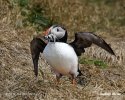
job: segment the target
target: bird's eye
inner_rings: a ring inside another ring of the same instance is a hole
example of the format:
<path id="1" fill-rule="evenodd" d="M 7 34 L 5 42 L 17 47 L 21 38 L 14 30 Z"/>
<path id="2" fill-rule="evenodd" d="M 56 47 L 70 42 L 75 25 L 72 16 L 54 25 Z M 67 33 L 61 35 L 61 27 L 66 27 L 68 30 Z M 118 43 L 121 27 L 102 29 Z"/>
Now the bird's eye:
<path id="1" fill-rule="evenodd" d="M 59 31 L 58 27 L 57 29 L 57 33 Z"/>

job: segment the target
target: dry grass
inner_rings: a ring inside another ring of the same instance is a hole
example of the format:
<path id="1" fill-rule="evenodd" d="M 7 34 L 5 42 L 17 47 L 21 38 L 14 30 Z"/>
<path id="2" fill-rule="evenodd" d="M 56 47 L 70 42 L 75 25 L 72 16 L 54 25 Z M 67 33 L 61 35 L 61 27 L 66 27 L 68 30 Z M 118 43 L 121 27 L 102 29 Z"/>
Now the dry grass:
<path id="1" fill-rule="evenodd" d="M 47 14 L 52 18 L 58 22 L 65 25 L 67 28 L 70 34 L 70 36 L 72 36 L 74 32 L 81 31 L 90 31 L 95 32 L 100 35 L 106 37 L 110 36 L 119 37 L 125 36 L 124 33 L 125 30 L 124 25 L 123 23 L 125 22 L 124 17 L 125 16 L 124 9 L 124 5 L 125 1 L 123 0 L 118 1 L 116 0 L 111 2 L 111 4 L 104 1 L 100 1 L 99 3 L 96 2 L 100 0 L 76 0 L 72 1 L 66 0 L 60 0 L 60 2 L 57 1 L 59 0 L 40 0 L 42 1 L 38 3 L 45 4 L 44 6 L 46 7 L 48 11 Z"/>
<path id="2" fill-rule="evenodd" d="M 22 22 L 23 18 L 20 14 L 20 10 L 17 5 L 11 6 L 14 0 L 1 0 L 0 3 L 0 63 L 0 100 L 44 100 L 42 99 L 49 100 L 57 99 L 68 100 L 72 99 L 75 100 L 125 100 L 124 92 L 125 94 L 125 65 L 124 67 L 125 61 L 125 43 L 124 39 L 125 25 L 119 24 L 121 19 L 125 16 L 124 9 L 124 0 L 118 1 L 112 5 L 105 5 L 104 2 L 100 2 L 98 5 L 94 2 L 88 3 L 87 0 L 74 0 L 76 1 L 60 0 L 45 0 L 37 1 L 39 0 L 34 0 L 35 4 L 37 2 L 42 6 L 46 7 L 47 12 L 47 16 L 50 16 L 59 23 L 64 24 L 67 28 L 71 38 L 74 32 L 79 31 L 94 31 L 99 35 L 105 38 L 111 45 L 115 52 L 117 56 L 116 58 L 110 55 L 106 52 L 94 46 L 88 49 L 84 56 L 85 57 L 95 58 L 96 57 L 103 60 L 107 61 L 109 66 L 107 68 L 103 69 L 93 65 L 79 65 L 84 75 L 77 80 L 79 84 L 74 88 L 67 77 L 62 77 L 61 84 L 57 86 L 54 82 L 55 78 L 54 74 L 50 70 L 50 68 L 41 57 L 39 65 L 39 75 L 37 79 L 34 77 L 33 68 L 29 47 L 29 43 L 31 40 L 34 34 L 36 34 L 35 29 L 31 26 L 23 27 Z M 100 95 L 102 93 L 120 93 L 121 95 L 104 96 Z M 109 19 L 113 17 L 112 21 Z"/>

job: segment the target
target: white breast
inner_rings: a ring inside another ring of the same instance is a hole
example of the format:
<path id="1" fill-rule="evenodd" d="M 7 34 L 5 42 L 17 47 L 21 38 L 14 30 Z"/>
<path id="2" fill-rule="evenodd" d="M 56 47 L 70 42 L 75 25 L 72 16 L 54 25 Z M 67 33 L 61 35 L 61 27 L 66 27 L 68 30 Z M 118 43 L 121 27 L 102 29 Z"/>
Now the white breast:
<path id="1" fill-rule="evenodd" d="M 58 42 L 52 43 L 54 42 L 49 42 L 45 48 L 43 52 L 43 55 L 46 60 L 50 65 L 53 69 L 59 73 L 64 74 L 69 74 L 69 72 L 77 73 L 78 67 L 78 58 L 73 48 L 69 45 L 65 43 Z"/>

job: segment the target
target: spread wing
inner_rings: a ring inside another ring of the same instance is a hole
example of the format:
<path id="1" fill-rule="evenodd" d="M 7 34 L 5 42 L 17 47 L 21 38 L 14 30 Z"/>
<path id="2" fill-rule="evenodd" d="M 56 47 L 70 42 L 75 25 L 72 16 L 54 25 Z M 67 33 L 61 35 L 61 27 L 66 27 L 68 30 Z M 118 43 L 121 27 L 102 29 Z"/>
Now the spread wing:
<path id="1" fill-rule="evenodd" d="M 93 43 L 102 48 L 110 53 L 110 54 L 115 55 L 115 54 L 112 49 L 102 38 L 98 36 L 93 33 L 89 32 L 79 32 L 75 34 L 75 40 L 73 42 L 69 43 L 74 49 L 77 55 L 77 56 L 81 56 L 81 54 L 85 52 L 84 48 L 90 47 Z"/>
<path id="2" fill-rule="evenodd" d="M 34 72 L 37 77 L 38 74 L 38 63 L 40 52 L 42 53 L 44 49 L 47 44 L 48 41 L 46 40 L 41 36 L 38 36 L 34 38 L 33 39 L 30 43 L 30 48 L 33 62 L 34 68 Z"/>

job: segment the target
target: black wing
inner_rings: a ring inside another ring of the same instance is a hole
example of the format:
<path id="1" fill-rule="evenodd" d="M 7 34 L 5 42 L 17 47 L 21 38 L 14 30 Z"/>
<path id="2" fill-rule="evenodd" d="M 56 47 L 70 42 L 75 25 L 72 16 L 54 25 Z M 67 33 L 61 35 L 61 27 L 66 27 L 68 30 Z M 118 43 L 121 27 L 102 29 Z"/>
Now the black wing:
<path id="1" fill-rule="evenodd" d="M 77 55 L 77 56 L 81 56 L 81 54 L 85 52 L 84 48 L 90 47 L 92 44 L 93 43 L 104 49 L 110 53 L 110 54 L 115 55 L 115 54 L 110 46 L 101 38 L 93 33 L 89 32 L 79 32 L 75 34 L 75 40 L 73 42 L 69 43 L 74 49 Z"/>
<path id="2" fill-rule="evenodd" d="M 34 72 L 37 77 L 38 74 L 38 63 L 40 52 L 42 53 L 44 49 L 47 44 L 48 41 L 44 40 L 45 39 L 41 36 L 38 36 L 34 38 L 33 39 L 30 43 L 30 48 L 33 62 L 34 66 Z"/>

